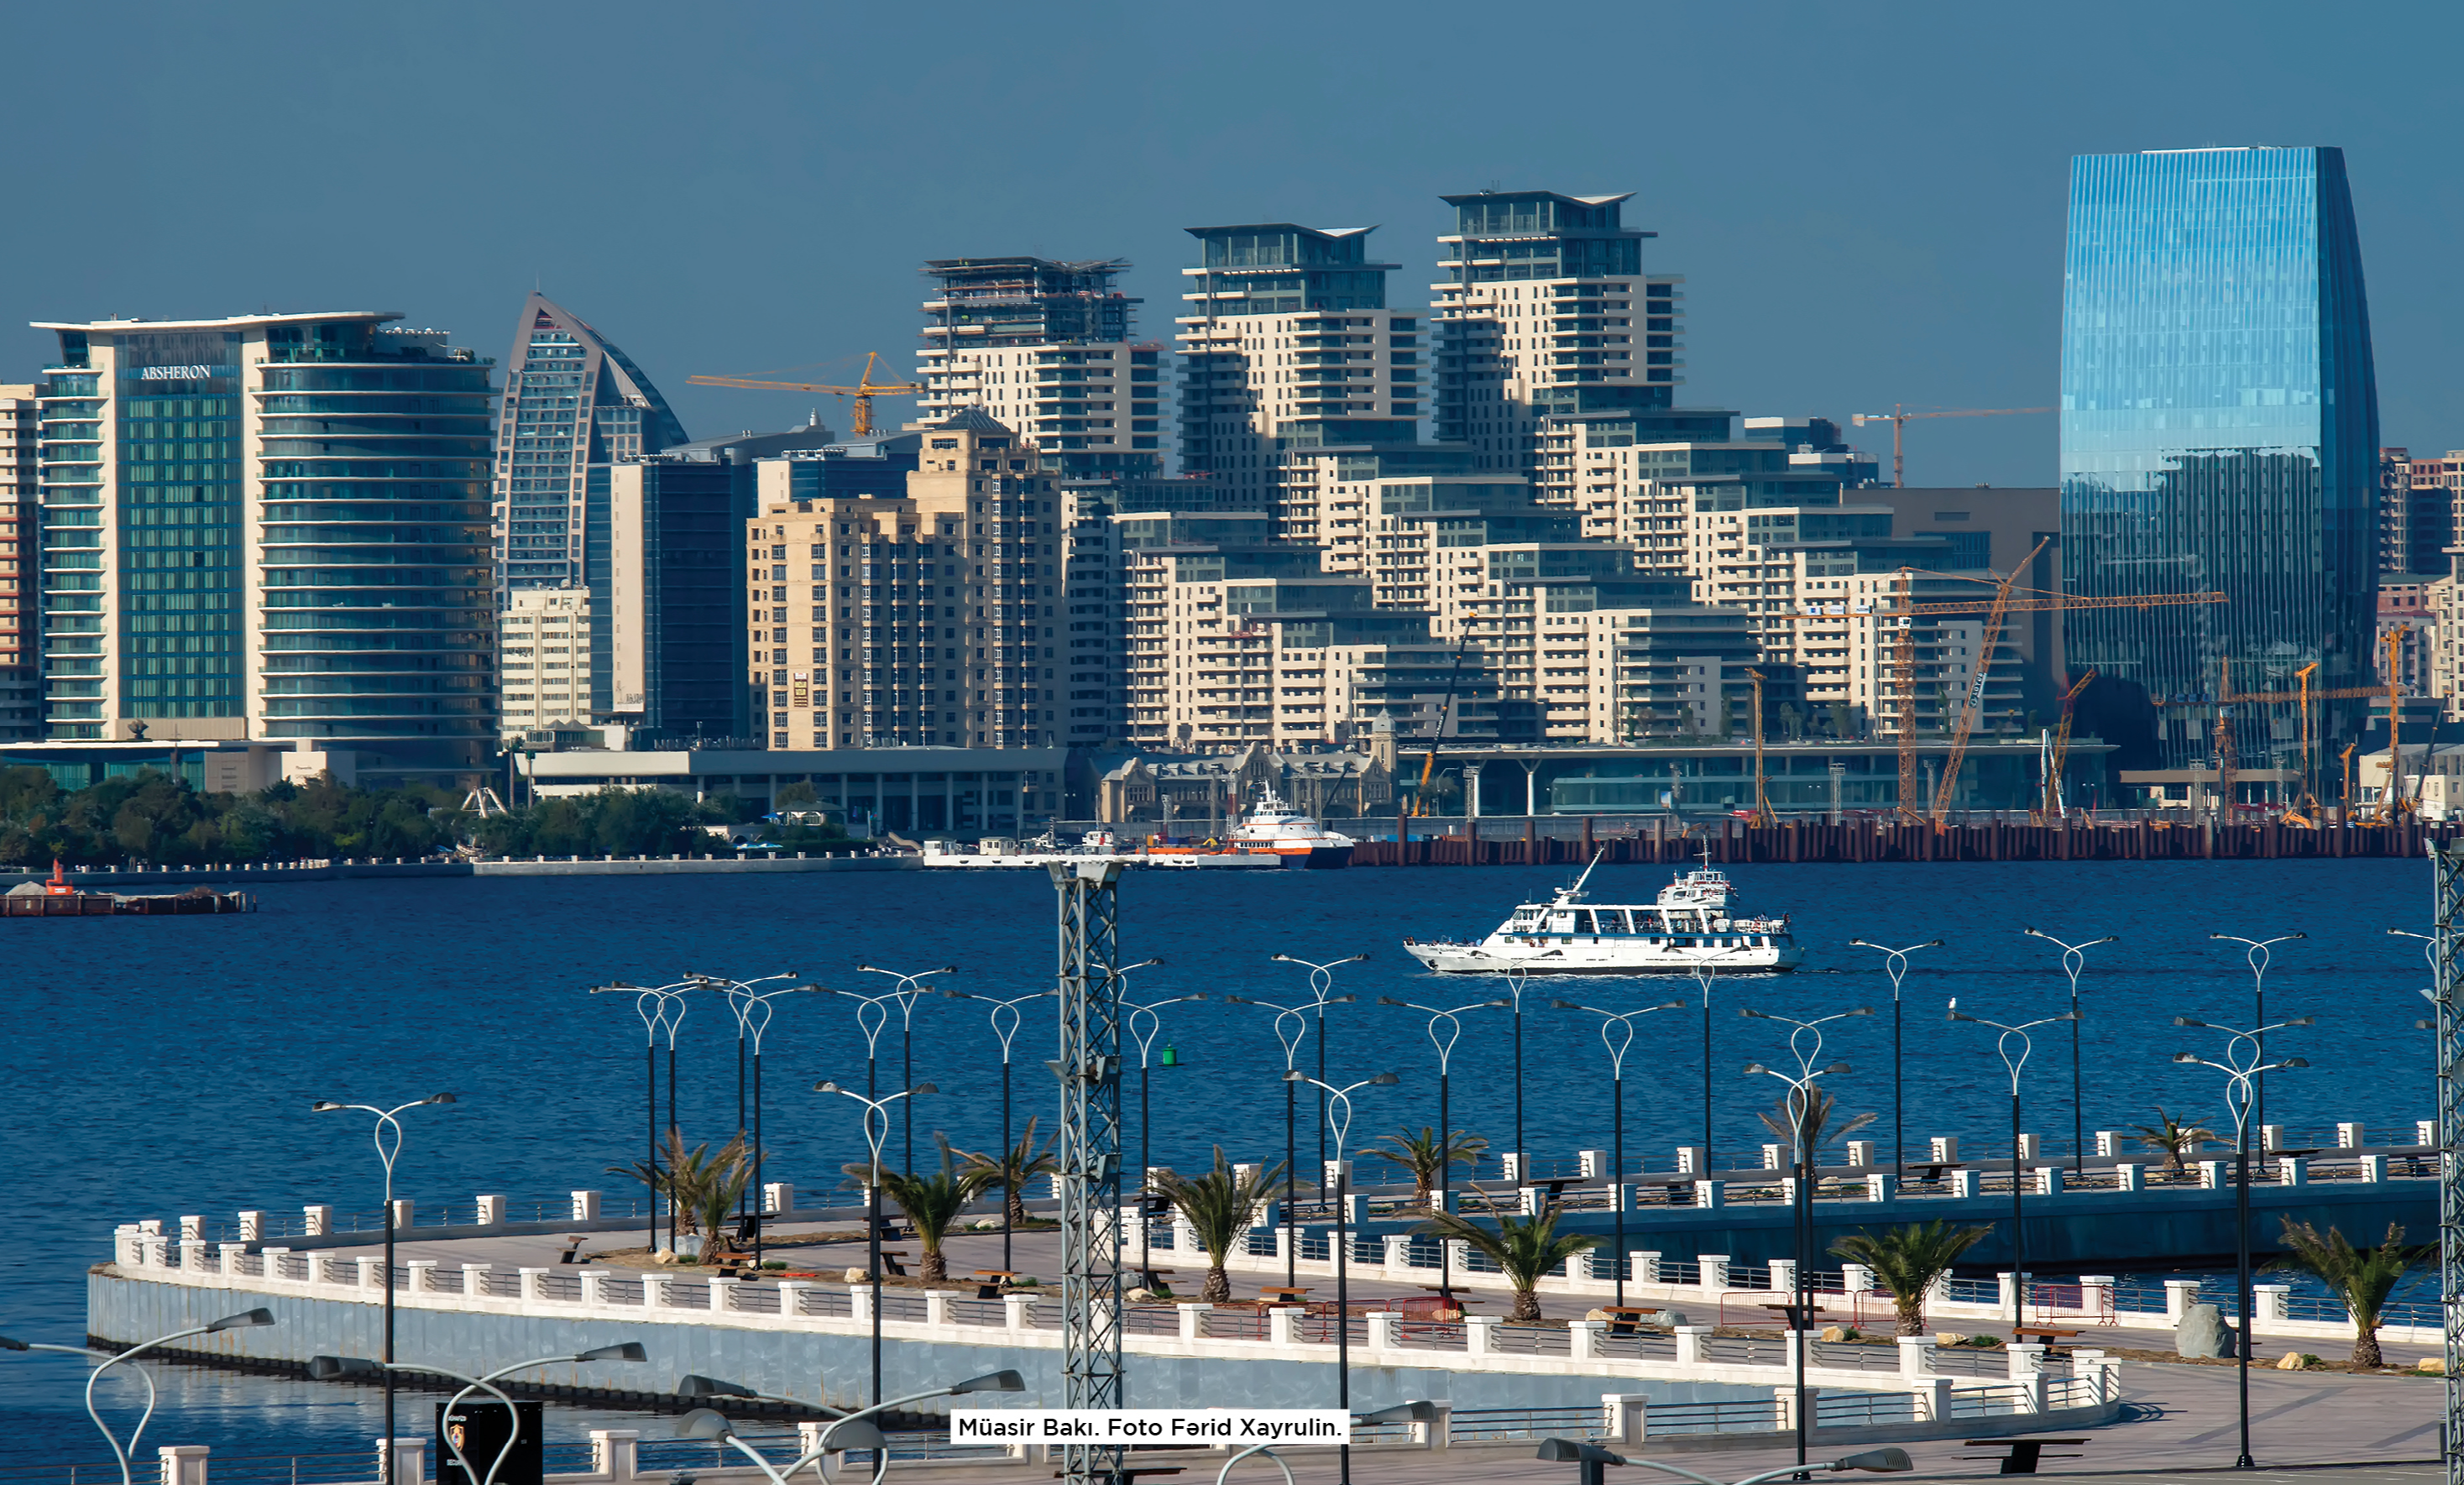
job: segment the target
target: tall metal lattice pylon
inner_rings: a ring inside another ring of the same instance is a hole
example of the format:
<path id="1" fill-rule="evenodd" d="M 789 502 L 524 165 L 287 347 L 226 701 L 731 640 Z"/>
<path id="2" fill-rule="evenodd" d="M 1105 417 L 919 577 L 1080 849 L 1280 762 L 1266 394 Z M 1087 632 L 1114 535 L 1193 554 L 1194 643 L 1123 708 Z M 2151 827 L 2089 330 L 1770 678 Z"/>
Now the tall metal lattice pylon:
<path id="1" fill-rule="evenodd" d="M 1054 863 L 1049 868 L 1058 897 L 1059 1074 L 1062 1100 L 1059 1158 L 1062 1211 L 1065 1407 L 1076 1410 L 1124 1408 L 1121 1190 L 1122 1116 L 1116 891 L 1121 866 L 1118 861 Z M 1123 1465 L 1120 1448 L 1067 1446 L 1062 1474 L 1073 1485 L 1113 1485 Z"/>
<path id="2" fill-rule="evenodd" d="M 2458 1159 L 2464 1148 L 2464 974 L 2459 974 L 2458 955 L 2464 949 L 2464 841 L 2429 845 L 2435 869 L 2431 951 L 2436 1010 L 2437 1128 L 2441 1166 L 2439 1218 L 2440 1277 L 2446 1376 L 2441 1447 L 2448 1485 L 2464 1485 L 2464 1162 Z"/>

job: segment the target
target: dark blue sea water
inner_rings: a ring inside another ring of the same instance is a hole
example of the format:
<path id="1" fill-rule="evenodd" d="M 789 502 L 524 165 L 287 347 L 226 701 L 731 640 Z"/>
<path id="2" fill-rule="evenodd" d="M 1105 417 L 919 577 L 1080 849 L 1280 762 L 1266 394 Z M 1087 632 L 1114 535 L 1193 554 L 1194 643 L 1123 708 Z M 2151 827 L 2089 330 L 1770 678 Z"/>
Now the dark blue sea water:
<path id="1" fill-rule="evenodd" d="M 459 1104 L 417 1110 L 397 1180 L 404 1195 L 462 1205 L 480 1190 L 546 1197 L 579 1186 L 621 1190 L 605 1167 L 635 1158 L 643 1138 L 643 1033 L 628 998 L 584 994 L 591 983 L 795 971 L 829 986 L 881 988 L 854 965 L 958 966 L 957 987 L 1014 995 L 1049 985 L 1054 960 L 1054 893 L 1040 874 L 355 882 L 262 888 L 262 912 L 242 918 L 0 920 L 0 992 L 8 996 L 0 1108 L 0 1334 L 67 1343 L 83 1336 L 83 1277 L 119 1221 L 324 1203 L 374 1212 L 378 1173 L 363 1124 L 307 1112 L 314 1098 L 389 1103 L 450 1088 Z M 2276 1041 L 2313 1066 L 2270 1080 L 2269 1119 L 2303 1127 L 2348 1120 L 2404 1128 L 2431 1111 L 2419 947 L 2385 930 L 2426 928 L 2431 884 L 2423 862 L 1754 866 L 1738 873 L 1749 906 L 1794 911 L 1810 972 L 1720 984 L 1713 1066 L 1722 1150 L 1757 1147 L 1776 1084 L 1739 1069 L 1785 1055 L 1783 1029 L 1733 1016 L 1737 1005 L 1808 1016 L 1872 1003 L 1885 1014 L 1837 1028 L 1828 1053 L 1854 1064 L 1837 1087 L 1847 1110 L 1885 1112 L 1873 1133 L 1888 1148 L 1890 985 L 1852 938 L 1948 944 L 1918 955 L 1906 984 L 1908 1133 L 2000 1140 L 2008 1087 L 1986 1033 L 1943 1020 L 1945 1000 L 2001 1021 L 2057 1015 L 2068 1002 L 2055 950 L 2017 931 L 2031 923 L 2073 941 L 2114 932 L 2082 979 L 2088 1128 L 2146 1122 L 2154 1106 L 2222 1120 L 2219 1078 L 2168 1060 L 2177 1049 L 2217 1050 L 2171 1028 L 2174 1015 L 2243 1021 L 2252 987 L 2239 949 L 2207 935 L 2308 933 L 2280 949 L 2267 983 L 2270 1016 L 2316 1014 L 2320 1024 Z M 1307 972 L 1268 958 L 1373 955 L 1336 973 L 1360 1001 L 1331 1013 L 1330 1071 L 1344 1082 L 1392 1068 L 1401 1084 L 1363 1092 L 1355 1139 L 1434 1121 L 1438 1081 L 1420 1016 L 1374 1004 L 1375 996 L 1479 998 L 1490 985 L 1428 977 L 1396 947 L 1401 938 L 1485 933 L 1518 899 L 1564 880 L 1559 869 L 1429 869 L 1207 876 L 1133 873 L 1120 890 L 1123 958 L 1164 957 L 1133 979 L 1141 998 L 1195 992 L 1305 998 Z M 1183 1065 L 1155 1073 L 1154 1155 L 1158 1164 L 1280 1154 L 1279 1053 L 1263 1010 L 1212 1003 L 1169 1007 L 1163 1036 Z M 791 997 L 768 1039 L 770 1175 L 820 1191 L 862 1150 L 851 1103 L 806 1092 L 822 1077 L 861 1082 L 865 1056 L 848 1002 Z M 173 1368 L 149 1441 L 211 1443 L 218 1454 L 357 1450 L 378 1430 L 363 1392 Z M 1545 1009 L 1561 988 L 1534 982 L 1525 1027 L 1528 1144 L 1544 1157 L 1608 1143 L 1606 1061 L 1590 1018 Z M 998 1056 L 980 1006 L 936 996 L 916 1009 L 914 1074 L 943 1090 L 918 1107 L 918 1157 L 936 1129 L 969 1148 L 998 1142 Z M 1700 1021 L 1672 1012 L 1648 1020 L 1627 1083 L 1628 1146 L 1664 1167 L 1671 1147 L 1699 1137 Z M 0 1464 L 104 1456 L 77 1402 L 79 1365 L 0 1355 Z M 736 1122 L 735 1024 L 715 998 L 693 1008 L 682 1042 L 682 1122 L 691 1139 L 724 1139 Z M 1453 1069 L 1456 1121 L 1505 1147 L 1511 1137 L 1511 1035 L 1503 1013 L 1485 1011 L 1464 1037 Z M 2029 1126 L 2064 1141 L 2071 1125 L 2067 1029 L 2057 1028 L 2029 1072 Z M 1020 1116 L 1048 1108 L 1049 1013 L 1019 1043 Z M 1692 981 L 1585 981 L 1579 998 L 1626 1008 L 1693 994 Z M 1648 900 L 1666 868 L 1602 868 L 1595 901 Z"/>

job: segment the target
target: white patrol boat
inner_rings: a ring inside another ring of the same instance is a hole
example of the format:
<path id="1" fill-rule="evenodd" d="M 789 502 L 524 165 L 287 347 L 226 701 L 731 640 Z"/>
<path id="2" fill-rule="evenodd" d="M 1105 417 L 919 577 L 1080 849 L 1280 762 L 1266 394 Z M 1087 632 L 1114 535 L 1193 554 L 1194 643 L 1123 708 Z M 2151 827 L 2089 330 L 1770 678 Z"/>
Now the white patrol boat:
<path id="1" fill-rule="evenodd" d="M 1626 974 L 1786 972 L 1798 967 L 1804 952 L 1791 935 L 1789 917 L 1749 916 L 1730 909 L 1731 885 L 1724 872 L 1706 863 L 1703 864 L 1680 874 L 1649 906 L 1611 906 L 1587 903 L 1583 888 L 1599 859 L 1597 855 L 1573 885 L 1559 889 L 1549 904 L 1525 903 L 1498 928 L 1478 943 L 1404 941 L 1406 952 L 1439 973 L 1570 974 Z"/>

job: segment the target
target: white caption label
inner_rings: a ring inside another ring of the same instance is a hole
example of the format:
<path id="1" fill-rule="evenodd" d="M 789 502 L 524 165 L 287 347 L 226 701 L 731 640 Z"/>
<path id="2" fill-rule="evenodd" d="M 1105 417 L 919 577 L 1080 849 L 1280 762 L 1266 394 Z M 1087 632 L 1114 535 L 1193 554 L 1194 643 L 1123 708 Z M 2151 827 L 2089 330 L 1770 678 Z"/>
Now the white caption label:
<path id="1" fill-rule="evenodd" d="M 1112 1410 L 1021 1409 L 953 1411 L 950 1415 L 953 1445 L 1032 1444 L 1084 1445 L 1175 1444 L 1333 1446 L 1350 1442 L 1350 1414 L 1337 1409 L 1143 1409 Z"/>

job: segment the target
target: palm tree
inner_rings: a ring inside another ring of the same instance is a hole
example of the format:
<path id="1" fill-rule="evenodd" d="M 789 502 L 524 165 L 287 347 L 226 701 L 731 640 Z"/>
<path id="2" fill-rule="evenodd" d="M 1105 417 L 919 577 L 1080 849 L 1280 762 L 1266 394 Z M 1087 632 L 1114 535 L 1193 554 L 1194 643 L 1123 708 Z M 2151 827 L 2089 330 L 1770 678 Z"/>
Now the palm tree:
<path id="1" fill-rule="evenodd" d="M 682 1214 L 685 1231 L 705 1235 L 704 1253 L 715 1255 L 720 1233 L 759 1168 L 741 1133 L 713 1153 L 707 1144 L 686 1149 L 680 1129 L 670 1128 L 661 1168 L 639 1162 L 607 1168 L 608 1172 L 639 1179 L 656 1195 L 667 1195 L 672 1210 Z"/>
<path id="2" fill-rule="evenodd" d="M 1447 1166 L 1474 1166 L 1489 1146 L 1485 1137 L 1456 1131 L 1443 1147 L 1435 1128 L 1423 1125 L 1416 1132 L 1408 1128 L 1382 1137 L 1382 1143 L 1392 1148 L 1367 1147 L 1361 1154 L 1409 1171 L 1415 1183 L 1413 1206 L 1426 1209 Z"/>
<path id="3" fill-rule="evenodd" d="M 1233 1298 L 1224 1264 L 1232 1245 L 1250 1225 L 1261 1203 L 1270 1200 L 1284 1170 L 1281 1162 L 1241 1173 L 1228 1167 L 1220 1147 L 1215 1147 L 1212 1170 L 1191 1177 L 1169 1171 L 1159 1172 L 1154 1182 L 1179 1212 L 1207 1254 L 1208 1263 L 1200 1299 L 1205 1303 L 1226 1303 Z"/>
<path id="4" fill-rule="evenodd" d="M 2282 1217 L 2282 1238 L 2289 1253 L 2271 1267 L 2309 1272 L 2345 1303 L 2357 1331 L 2350 1358 L 2353 1365 L 2376 1368 L 2385 1365 L 2377 1337 L 2387 1298 L 2409 1269 L 2436 1256 L 2436 1248 L 2404 1248 L 2404 1227 L 2390 1223 L 2383 1243 L 2376 1248 L 2356 1250 L 2338 1229 L 2331 1226 L 2323 1237 L 2312 1224 Z"/>
<path id="5" fill-rule="evenodd" d="M 1599 1236 L 1555 1234 L 1559 1209 L 1552 1206 L 1539 1214 L 1528 1217 L 1500 1213 L 1498 1230 L 1493 1232 L 1452 1212 L 1433 1210 L 1423 1233 L 1463 1241 L 1489 1258 L 1507 1278 L 1516 1294 L 1508 1320 L 1536 1321 L 1541 1316 L 1535 1286 L 1574 1254 L 1600 1246 Z"/>
<path id="6" fill-rule="evenodd" d="M 2186 1173 L 2186 1156 L 2202 1145 L 2215 1138 L 2213 1131 L 2205 1126 L 2176 1119 L 2157 1104 L 2158 1124 L 2136 1125 L 2142 1147 L 2165 1152 L 2168 1172 L 2178 1177 Z"/>
<path id="7" fill-rule="evenodd" d="M 969 1169 L 984 1171 L 983 1189 L 1000 1188 L 1004 1193 L 1006 1222 L 1012 1228 L 1021 1227 L 1028 1218 L 1023 1190 L 1035 1176 L 1055 1172 L 1059 1167 L 1052 1151 L 1054 1138 L 1047 1138 L 1040 1147 L 1035 1143 L 1039 1116 L 1031 1116 L 1014 1149 L 998 1153 L 959 1151 Z"/>
<path id="8" fill-rule="evenodd" d="M 1844 1236 L 1828 1250 L 1832 1254 L 1868 1268 L 1890 1291 L 1898 1317 L 1897 1335 L 1913 1336 L 1925 1333 L 1924 1302 L 1929 1290 L 1969 1249 L 1992 1232 L 1989 1225 L 1955 1230 L 1947 1220 L 1911 1224 L 1877 1234 L 1865 1231 Z"/>
<path id="9" fill-rule="evenodd" d="M 1825 1090 L 1810 1088 L 1811 1102 L 1805 1105 L 1805 1148 L 1810 1153 L 1828 1141 L 1843 1140 L 1876 1121 L 1879 1115 L 1869 1112 L 1856 1116 L 1837 1131 L 1826 1133 L 1826 1127 L 1837 1110 L 1837 1099 Z M 1793 1088 L 1776 1103 L 1776 1114 L 1766 1112 L 1757 1115 L 1766 1127 L 1788 1143 L 1792 1166 L 1795 1160 L 1796 1120 L 1799 1090 Z"/>
<path id="10" fill-rule="evenodd" d="M 884 1169 L 880 1176 L 881 1192 L 896 1202 L 915 1233 L 922 1251 L 919 1278 L 928 1281 L 945 1280 L 949 1275 L 942 1243 L 967 1206 L 991 1184 L 986 1170 L 977 1166 L 959 1167 L 944 1135 L 934 1135 L 941 1156 L 939 1170 L 927 1174 Z M 860 1180 L 869 1176 L 869 1164 L 848 1168 Z"/>

